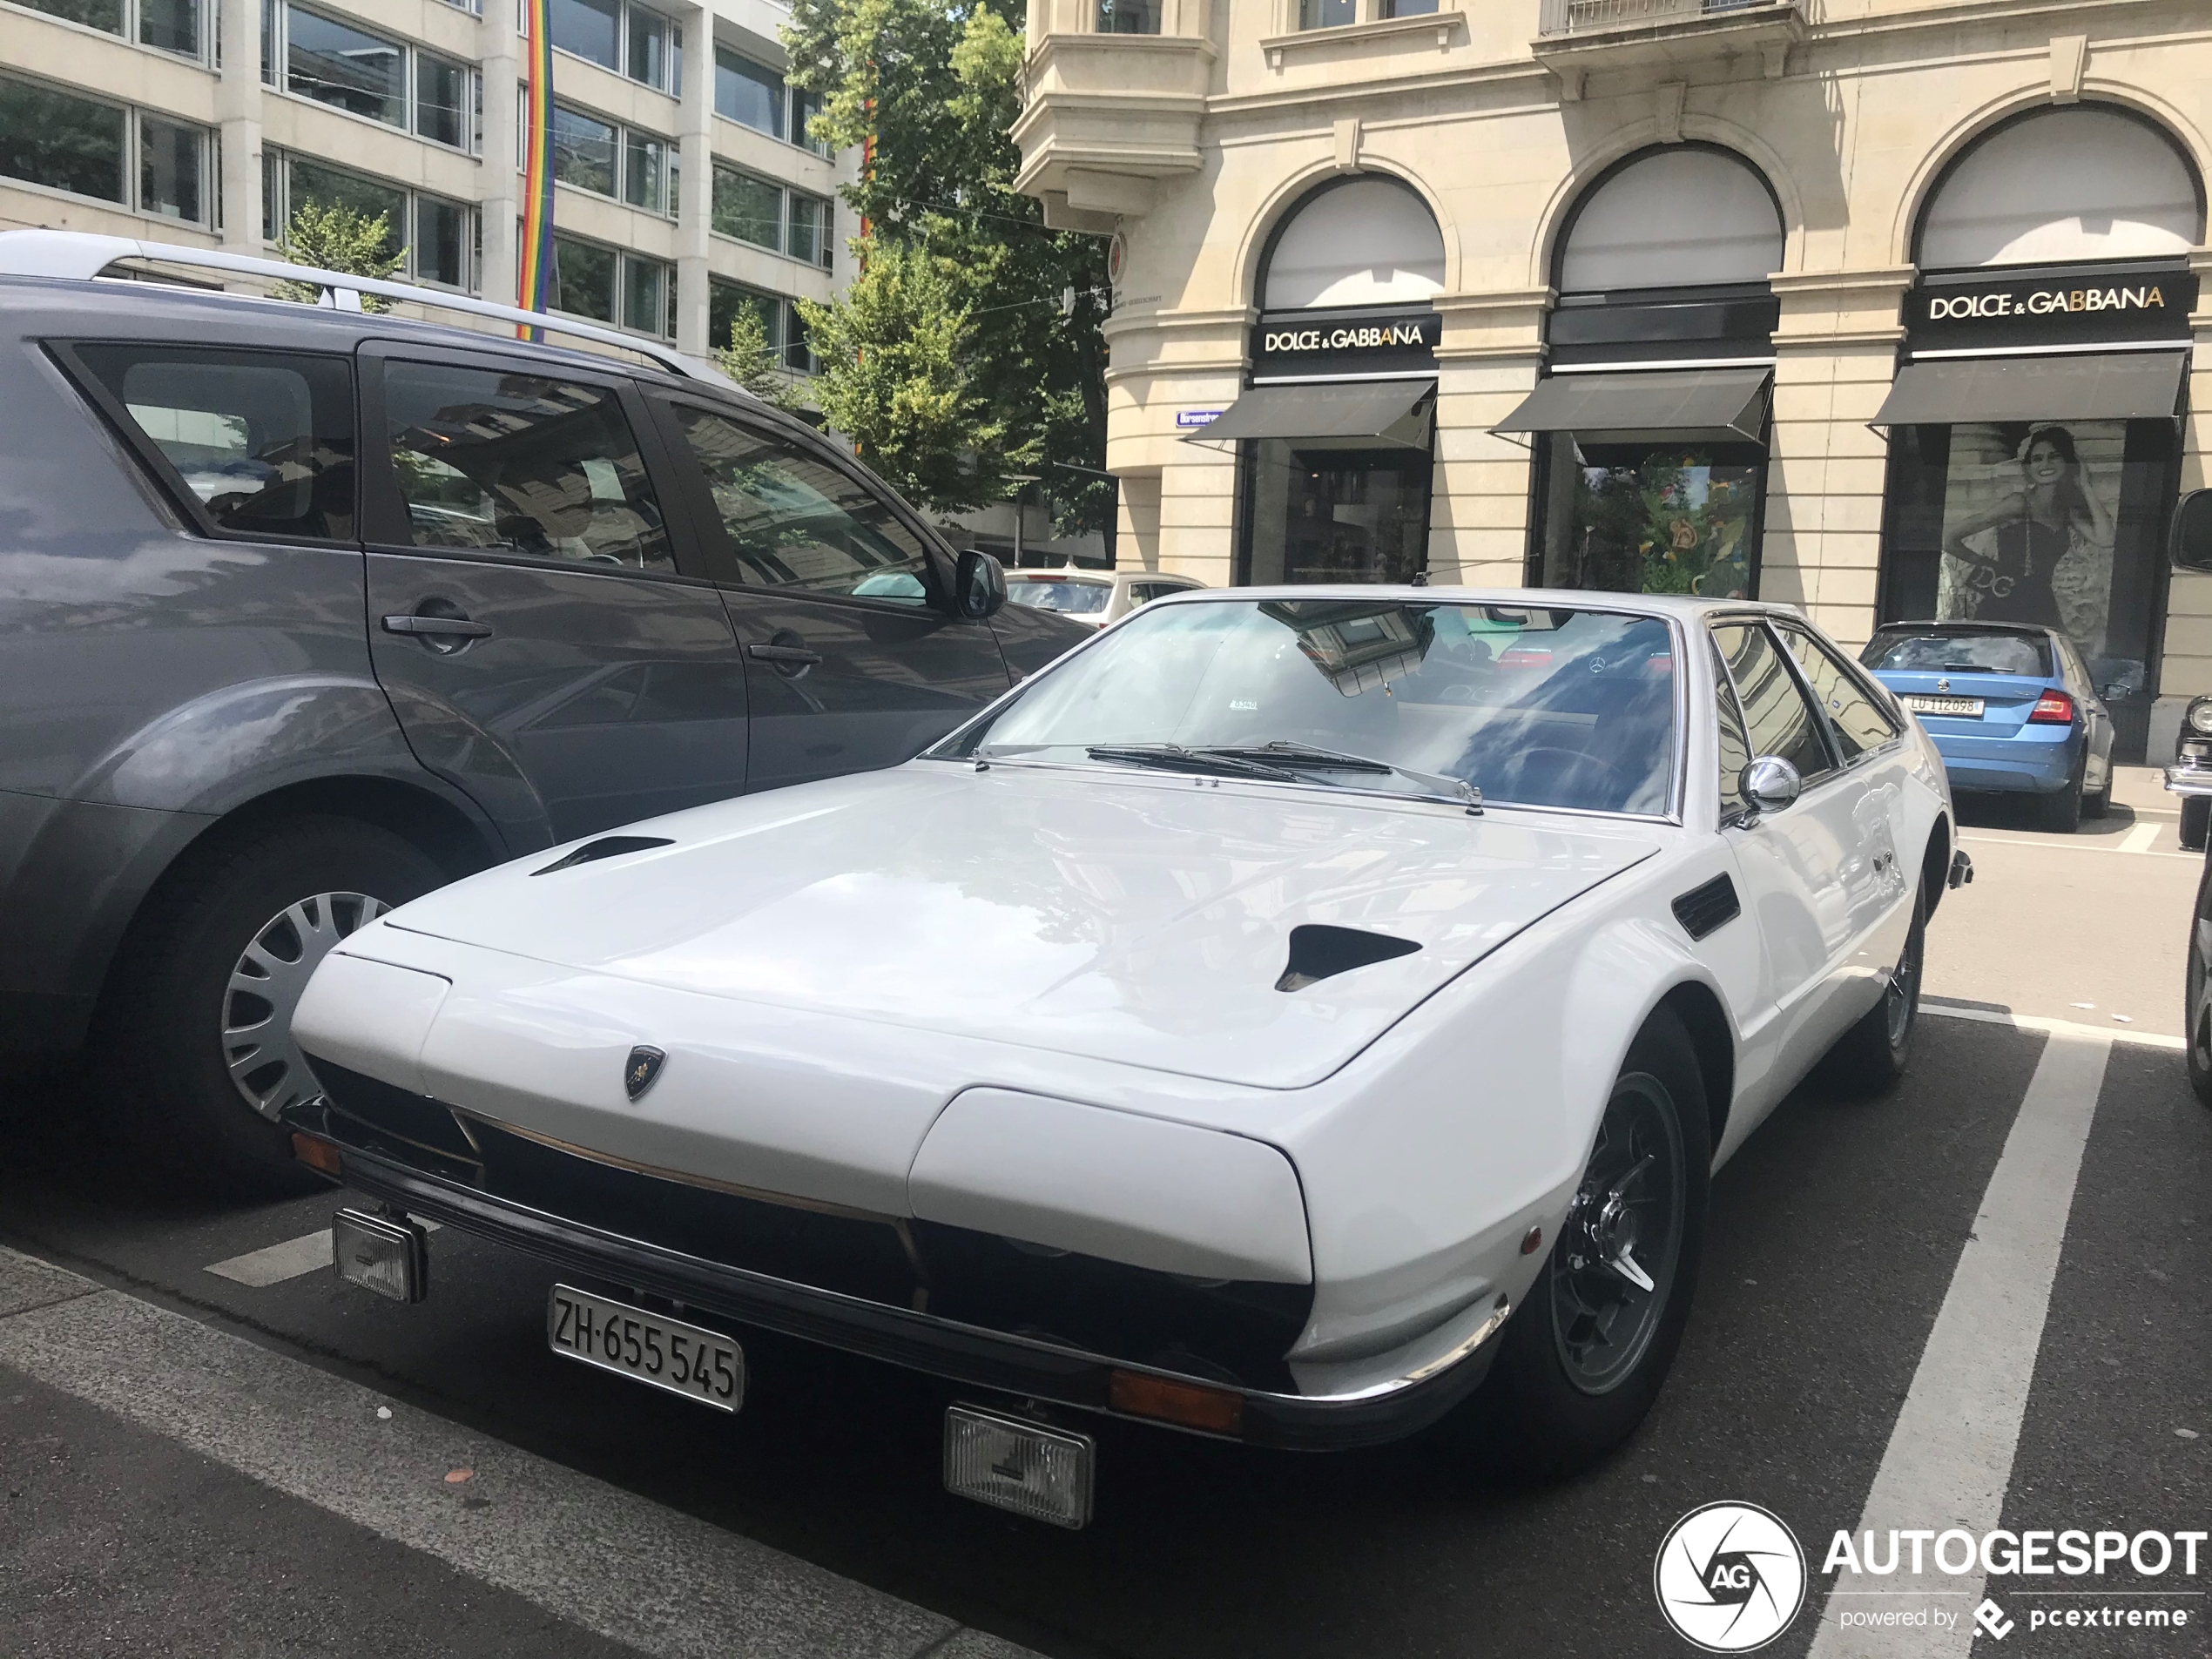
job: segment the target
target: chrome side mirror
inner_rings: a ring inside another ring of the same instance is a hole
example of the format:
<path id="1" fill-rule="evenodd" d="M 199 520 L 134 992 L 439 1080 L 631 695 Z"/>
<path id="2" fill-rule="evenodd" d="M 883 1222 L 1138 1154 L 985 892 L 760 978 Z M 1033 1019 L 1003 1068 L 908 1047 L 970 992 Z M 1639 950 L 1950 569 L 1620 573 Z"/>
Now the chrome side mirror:
<path id="1" fill-rule="evenodd" d="M 989 617 L 1003 606 L 1009 594 L 1003 565 L 989 553 L 974 549 L 959 553 L 954 578 L 954 612 L 962 617 L 979 620 Z"/>
<path id="2" fill-rule="evenodd" d="M 1794 804 L 1802 794 L 1802 777 L 1791 763 L 1777 756 L 1764 756 L 1754 759 L 1744 767 L 1738 782 L 1741 794 L 1750 806 L 1758 813 L 1779 813 Z"/>

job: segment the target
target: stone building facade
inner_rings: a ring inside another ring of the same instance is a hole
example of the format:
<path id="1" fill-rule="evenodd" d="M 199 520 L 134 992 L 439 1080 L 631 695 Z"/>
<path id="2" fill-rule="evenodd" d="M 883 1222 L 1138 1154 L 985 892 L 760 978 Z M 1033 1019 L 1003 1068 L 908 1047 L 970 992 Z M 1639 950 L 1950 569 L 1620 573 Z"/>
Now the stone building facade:
<path id="1" fill-rule="evenodd" d="M 1422 577 L 1429 582 L 1672 589 L 1790 600 L 1854 644 L 1884 621 L 1936 615 L 2059 621 L 2107 686 L 2124 744 L 2166 746 L 2187 696 L 2212 690 L 2212 579 L 2167 573 L 2161 540 L 2177 493 L 2206 483 L 2212 353 L 2203 182 L 2212 167 L 2212 25 L 2194 0 L 1518 0 L 1460 10 L 1446 0 L 1031 0 L 1023 180 L 1056 224 L 1116 237 L 1109 464 L 1123 483 L 1119 562 L 1229 581 Z"/>

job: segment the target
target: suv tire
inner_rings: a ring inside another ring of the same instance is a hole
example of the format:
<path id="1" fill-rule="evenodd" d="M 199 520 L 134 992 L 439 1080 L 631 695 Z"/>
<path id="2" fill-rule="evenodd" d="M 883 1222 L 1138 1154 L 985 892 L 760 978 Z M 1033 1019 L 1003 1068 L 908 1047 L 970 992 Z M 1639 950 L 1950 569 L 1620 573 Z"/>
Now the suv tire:
<path id="1" fill-rule="evenodd" d="M 290 1158 L 288 1136 L 272 1119 L 277 1109 L 320 1091 L 290 1043 L 289 1015 L 307 976 L 333 943 L 376 915 L 443 884 L 446 873 L 411 841 L 361 820 L 318 815 L 273 821 L 187 851 L 135 921 L 104 1001 L 95 1052 L 118 1100 L 161 1154 L 185 1163 L 207 1184 L 232 1192 L 305 1191 L 318 1183 Z"/>

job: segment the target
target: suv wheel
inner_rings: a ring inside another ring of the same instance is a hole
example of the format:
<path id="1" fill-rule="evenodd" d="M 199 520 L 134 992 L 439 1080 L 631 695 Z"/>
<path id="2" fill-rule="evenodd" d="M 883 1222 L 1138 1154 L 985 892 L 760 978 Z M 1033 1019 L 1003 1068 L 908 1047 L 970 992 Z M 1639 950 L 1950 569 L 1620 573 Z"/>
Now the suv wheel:
<path id="1" fill-rule="evenodd" d="M 445 875 L 421 850 L 393 833 L 353 819 L 314 816 L 275 822 L 189 852 L 136 921 L 104 1007 L 98 1048 L 123 1101 L 165 1152 L 185 1159 L 222 1187 L 266 1191 L 311 1184 L 289 1157 L 288 1138 L 273 1120 L 284 1108 L 311 1099 L 320 1091 L 290 1034 L 290 1017 L 314 969 L 338 941 L 391 908 L 442 884 Z"/>

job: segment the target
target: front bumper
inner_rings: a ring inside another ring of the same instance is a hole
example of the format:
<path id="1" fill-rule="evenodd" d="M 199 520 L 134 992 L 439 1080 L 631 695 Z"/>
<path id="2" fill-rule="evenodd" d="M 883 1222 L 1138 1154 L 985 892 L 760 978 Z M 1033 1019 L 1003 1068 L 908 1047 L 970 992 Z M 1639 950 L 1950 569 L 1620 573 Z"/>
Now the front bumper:
<path id="1" fill-rule="evenodd" d="M 2164 770 L 2164 787 L 2168 791 L 2182 797 L 2212 797 L 2212 768 L 2175 765 Z"/>
<path id="2" fill-rule="evenodd" d="M 760 1271 L 563 1216 L 474 1184 L 448 1154 L 378 1131 L 322 1100 L 287 1114 L 287 1124 L 336 1146 L 342 1183 L 408 1213 L 514 1248 L 570 1272 L 681 1305 L 687 1318 L 705 1314 L 807 1340 L 981 1389 L 1168 1426 L 1179 1426 L 1147 1414 L 1116 1411 L 1116 1378 L 1155 1378 L 1238 1395 L 1238 1432 L 1217 1436 L 1289 1450 L 1344 1449 L 1399 1440 L 1435 1422 L 1473 1392 L 1486 1375 L 1511 1306 L 1499 1295 L 1480 1322 L 1451 1348 L 1406 1375 L 1342 1394 L 1306 1394 L 1225 1385 L 1205 1366 L 1179 1372 L 1017 1332 L 994 1328 Z"/>

